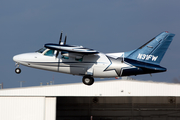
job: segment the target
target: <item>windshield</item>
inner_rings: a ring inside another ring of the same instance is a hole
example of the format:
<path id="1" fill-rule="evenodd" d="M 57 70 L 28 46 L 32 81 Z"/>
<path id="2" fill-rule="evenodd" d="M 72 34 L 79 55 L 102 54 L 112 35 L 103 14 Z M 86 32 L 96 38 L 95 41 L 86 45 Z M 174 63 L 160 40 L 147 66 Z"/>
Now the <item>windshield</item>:
<path id="1" fill-rule="evenodd" d="M 43 53 L 46 49 L 47 48 L 42 48 L 38 50 L 35 52 Z"/>

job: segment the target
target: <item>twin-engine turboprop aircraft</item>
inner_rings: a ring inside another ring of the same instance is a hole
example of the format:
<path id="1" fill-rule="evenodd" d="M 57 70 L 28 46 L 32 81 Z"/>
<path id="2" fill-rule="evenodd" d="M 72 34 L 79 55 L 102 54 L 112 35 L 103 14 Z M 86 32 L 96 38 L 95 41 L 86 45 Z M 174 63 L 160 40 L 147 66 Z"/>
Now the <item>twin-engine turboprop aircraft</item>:
<path id="1" fill-rule="evenodd" d="M 19 69 L 19 64 L 30 67 L 51 71 L 83 76 L 82 82 L 87 85 L 92 85 L 94 82 L 94 78 L 106 78 L 126 76 L 144 74 L 148 74 L 161 72 L 165 72 L 166 68 L 162 67 L 159 65 L 175 34 L 170 33 L 166 32 L 163 32 L 146 43 L 137 49 L 128 52 L 110 53 L 102 53 L 98 51 L 80 46 L 74 46 L 66 44 L 66 40 L 67 36 L 65 36 L 64 42 L 61 41 L 62 37 L 62 32 L 60 36 L 59 44 L 53 44 L 49 43 L 44 45 L 44 48 L 32 53 L 27 53 L 14 56 L 13 59 L 16 63 L 17 67 L 16 67 L 15 71 L 18 75 L 21 71 L 20 67 Z"/>

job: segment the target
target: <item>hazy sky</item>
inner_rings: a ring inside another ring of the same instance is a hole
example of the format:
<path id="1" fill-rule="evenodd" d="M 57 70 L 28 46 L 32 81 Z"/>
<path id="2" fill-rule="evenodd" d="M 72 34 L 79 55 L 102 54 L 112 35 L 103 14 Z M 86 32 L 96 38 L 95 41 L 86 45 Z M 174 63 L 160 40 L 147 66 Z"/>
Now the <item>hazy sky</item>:
<path id="1" fill-rule="evenodd" d="M 22 0 L 0 0 L 0 42 L 1 40 L 0 48 L 1 54 L 0 61 L 0 83 L 4 82 L 4 88 L 20 87 L 20 81 L 25 81 L 22 86 L 38 86 L 41 81 L 44 85 L 48 82 L 54 80 L 55 84 L 82 82 L 82 77 L 59 73 L 52 72 L 21 66 L 22 73 L 18 75 L 14 72 L 15 68 L 15 64 L 12 59 L 14 55 L 22 53 L 31 52 L 35 51 L 42 47 L 46 43 L 58 43 L 60 32 L 63 30 L 64 35 L 67 34 L 67 44 L 78 45 L 82 45 L 85 47 L 92 48 L 101 52 L 107 53 L 129 51 L 137 48 L 145 43 L 155 36 L 164 31 L 168 31 L 176 35 L 164 57 L 161 63 L 161 66 L 166 67 L 169 71 L 162 73 L 152 74 L 152 77 L 149 75 L 132 76 L 132 78 L 145 81 L 150 80 L 160 82 L 171 82 L 180 81 L 180 53 L 179 42 L 180 36 L 180 0 L 105 0 L 93 0 L 89 1 L 85 0 L 35 0 L 28 1 Z M 112 80 L 110 79 L 95 79 L 95 81 Z"/>

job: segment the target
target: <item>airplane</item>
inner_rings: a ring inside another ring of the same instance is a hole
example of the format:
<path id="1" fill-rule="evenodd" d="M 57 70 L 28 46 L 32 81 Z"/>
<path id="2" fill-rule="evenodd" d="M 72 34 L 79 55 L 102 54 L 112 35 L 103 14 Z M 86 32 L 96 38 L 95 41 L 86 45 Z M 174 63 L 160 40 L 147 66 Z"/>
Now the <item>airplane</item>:
<path id="1" fill-rule="evenodd" d="M 160 66 L 160 63 L 172 40 L 175 35 L 166 31 L 161 33 L 143 45 L 136 49 L 131 51 L 126 52 L 110 53 L 104 53 L 97 51 L 93 49 L 86 48 L 82 46 L 70 45 L 66 44 L 67 35 L 62 43 L 62 31 L 60 35 L 59 44 L 49 43 L 45 44 L 44 47 L 35 52 L 16 55 L 12 58 L 16 63 L 16 67 L 15 71 L 17 74 L 21 73 L 21 69 L 19 67 L 20 64 L 25 66 L 51 71 L 69 74 L 83 76 L 82 81 L 85 85 L 92 85 L 94 82 L 94 78 L 107 78 L 137 75 L 164 72 L 168 69 Z"/>

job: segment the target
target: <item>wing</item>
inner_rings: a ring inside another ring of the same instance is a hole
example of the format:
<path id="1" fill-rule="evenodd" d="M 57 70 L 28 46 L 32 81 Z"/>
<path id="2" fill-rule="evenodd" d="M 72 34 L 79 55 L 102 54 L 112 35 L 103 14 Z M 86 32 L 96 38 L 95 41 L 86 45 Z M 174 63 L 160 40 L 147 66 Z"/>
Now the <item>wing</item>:
<path id="1" fill-rule="evenodd" d="M 92 49 L 81 47 L 83 46 L 77 46 L 65 45 L 53 44 L 50 43 L 46 44 L 43 46 L 49 49 L 60 51 L 64 51 L 69 52 L 83 54 L 96 54 L 100 52 L 97 51 Z"/>

